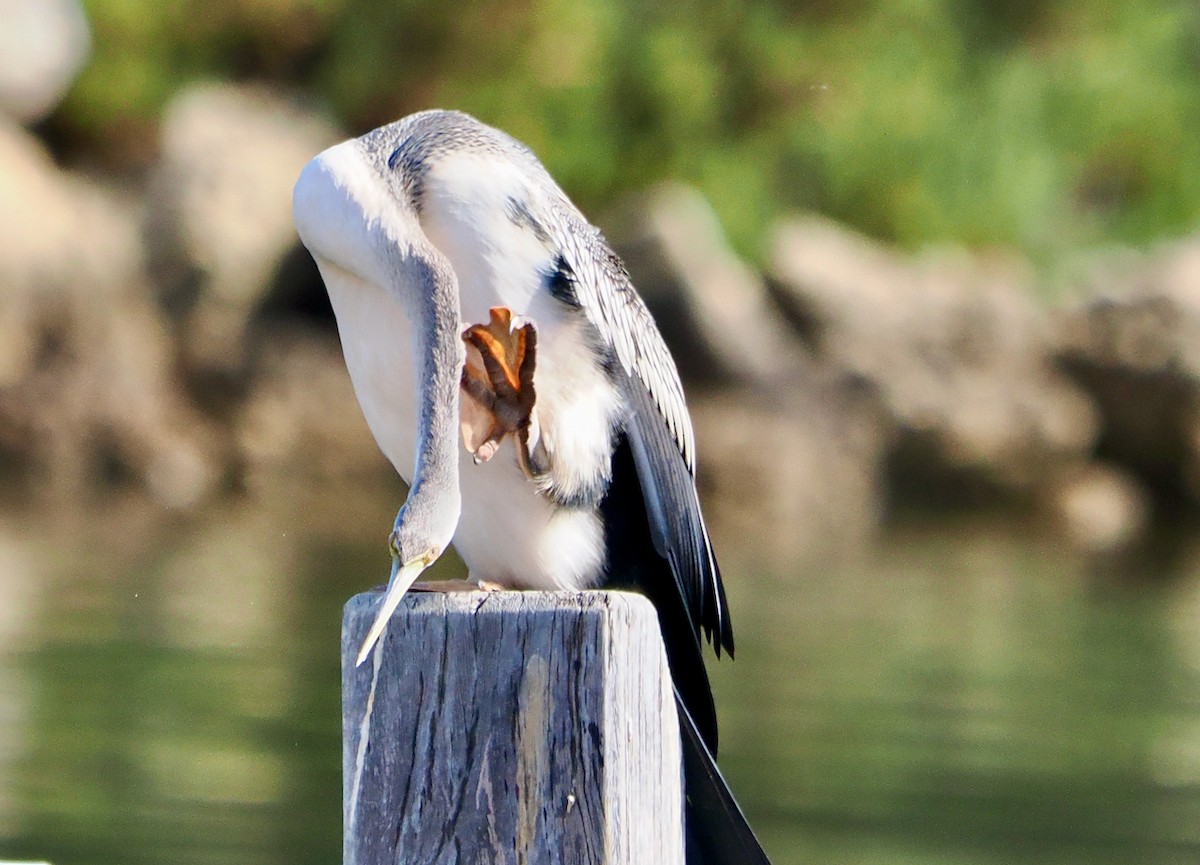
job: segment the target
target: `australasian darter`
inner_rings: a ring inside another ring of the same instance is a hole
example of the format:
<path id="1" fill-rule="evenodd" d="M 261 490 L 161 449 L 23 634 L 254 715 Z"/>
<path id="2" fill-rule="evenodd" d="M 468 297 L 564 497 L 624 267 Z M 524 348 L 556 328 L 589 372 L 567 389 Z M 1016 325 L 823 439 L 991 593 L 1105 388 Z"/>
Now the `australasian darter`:
<path id="1" fill-rule="evenodd" d="M 360 662 L 415 579 L 453 543 L 474 579 L 503 587 L 538 589 L 634 588 L 648 596 L 657 608 L 680 711 L 687 807 L 688 863 L 764 863 L 766 857 L 716 767 L 717 722 L 701 649 L 701 635 L 732 655 L 734 644 L 725 595 L 695 488 L 693 432 L 676 366 L 622 263 L 524 145 L 462 113 L 436 110 L 418 113 L 326 150 L 306 165 L 294 189 L 294 215 L 299 234 L 319 266 L 336 315 L 343 351 L 359 403 L 379 446 L 411 488 L 391 533 L 392 577 Z"/>

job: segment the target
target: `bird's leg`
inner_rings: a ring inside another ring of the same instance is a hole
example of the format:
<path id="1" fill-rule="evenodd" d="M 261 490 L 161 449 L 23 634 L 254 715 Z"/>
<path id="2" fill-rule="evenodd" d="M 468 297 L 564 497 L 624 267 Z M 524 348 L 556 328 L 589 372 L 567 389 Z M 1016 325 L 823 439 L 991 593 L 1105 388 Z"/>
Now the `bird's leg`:
<path id="1" fill-rule="evenodd" d="M 531 322 L 525 325 L 528 330 L 525 349 L 518 371 L 519 393 L 522 398 L 523 424 L 516 432 L 517 450 L 521 466 L 527 477 L 534 479 L 545 474 L 549 469 L 549 459 L 543 442 L 536 412 L 536 399 L 533 381 L 536 366 L 537 344 L 537 334 Z"/>
<path id="2" fill-rule="evenodd" d="M 495 307 L 490 310 L 490 323 L 472 325 L 462 334 L 467 346 L 467 359 L 462 376 L 462 389 L 470 399 L 463 400 L 462 427 L 464 442 L 479 464 L 494 456 L 505 436 L 513 434 L 520 463 L 527 476 L 533 478 L 544 472 L 546 460 L 535 413 L 536 395 L 533 379 L 536 366 L 537 332 L 532 323 L 513 316 L 507 308 Z"/>

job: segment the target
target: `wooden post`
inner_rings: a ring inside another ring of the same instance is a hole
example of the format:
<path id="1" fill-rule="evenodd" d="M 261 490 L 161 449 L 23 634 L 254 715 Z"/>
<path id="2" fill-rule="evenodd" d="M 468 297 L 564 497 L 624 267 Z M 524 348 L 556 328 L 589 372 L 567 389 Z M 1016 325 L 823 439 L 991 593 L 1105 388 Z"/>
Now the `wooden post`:
<path id="1" fill-rule="evenodd" d="M 471 592 L 409 594 L 394 614 L 380 648 L 357 669 L 353 662 L 383 596 L 379 592 L 357 595 L 345 606 L 342 642 L 343 685 L 344 865 L 681 865 L 683 859 L 681 754 L 676 707 L 655 611 L 647 599 L 627 593 Z"/>

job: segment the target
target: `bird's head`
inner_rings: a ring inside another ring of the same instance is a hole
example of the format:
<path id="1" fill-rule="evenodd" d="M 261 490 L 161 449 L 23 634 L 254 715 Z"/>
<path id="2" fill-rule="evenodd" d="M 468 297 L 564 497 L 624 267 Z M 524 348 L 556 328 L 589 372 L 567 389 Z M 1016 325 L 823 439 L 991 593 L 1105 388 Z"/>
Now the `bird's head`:
<path id="1" fill-rule="evenodd" d="M 458 522 L 461 510 L 461 495 L 456 478 L 443 480 L 421 476 L 397 516 L 394 527 L 389 537 L 389 547 L 394 561 L 399 563 L 399 574 L 405 577 L 411 574 L 413 578 L 405 584 L 405 590 L 417 576 L 436 561 L 450 544 Z M 437 493 L 429 496 L 418 488 L 426 484 L 436 485 Z"/>
<path id="2" fill-rule="evenodd" d="M 361 664 L 381 636 L 392 614 L 405 594 L 422 573 L 438 559 L 450 543 L 457 525 L 461 509 L 461 497 L 457 476 L 441 478 L 436 467 L 432 472 L 423 473 L 418 469 L 418 479 L 399 513 L 389 539 L 389 545 L 393 560 L 392 572 L 384 599 L 357 657 L 356 665 Z"/>

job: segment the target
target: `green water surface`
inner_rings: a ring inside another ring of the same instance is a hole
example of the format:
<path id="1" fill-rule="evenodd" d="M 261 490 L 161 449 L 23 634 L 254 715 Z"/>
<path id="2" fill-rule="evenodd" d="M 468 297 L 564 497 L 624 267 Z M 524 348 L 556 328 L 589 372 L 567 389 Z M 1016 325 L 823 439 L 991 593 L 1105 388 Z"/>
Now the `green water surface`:
<path id="1" fill-rule="evenodd" d="M 1101 569 L 1029 527 L 998 520 L 936 521 L 886 531 L 875 550 L 835 566 L 802 564 L 781 555 L 740 555 L 766 545 L 716 535 L 735 616 L 739 658 L 711 665 L 722 722 L 722 766 L 777 865 L 964 865 L 1200 862 L 1200 543 L 1194 557 L 1186 543 L 1154 564 L 1135 559 Z M 197 517 L 170 517 L 130 502 L 111 501 L 0 522 L 0 858 L 40 859 L 60 865 L 224 865 L 327 865 L 341 859 L 339 648 L 340 607 L 346 598 L 386 577 L 386 533 L 401 492 L 288 489 L 252 492 Z"/>

